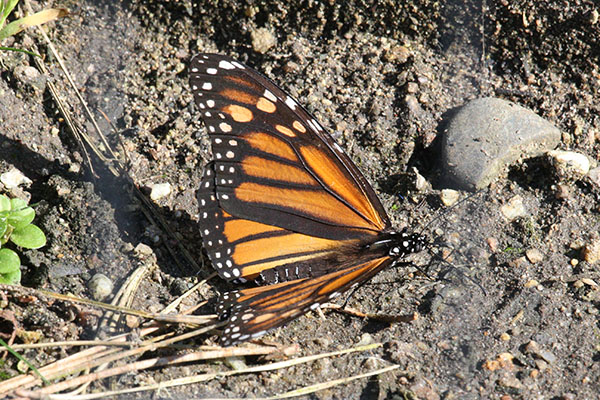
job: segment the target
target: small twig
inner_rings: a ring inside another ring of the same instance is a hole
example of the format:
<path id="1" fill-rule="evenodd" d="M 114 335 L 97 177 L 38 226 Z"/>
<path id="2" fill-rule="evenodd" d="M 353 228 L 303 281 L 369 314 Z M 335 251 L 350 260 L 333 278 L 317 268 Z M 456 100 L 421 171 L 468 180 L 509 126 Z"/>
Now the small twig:
<path id="1" fill-rule="evenodd" d="M 321 308 L 330 309 L 340 313 L 373 320 L 378 321 L 391 323 L 402 322 L 411 322 L 417 320 L 419 316 L 417 312 L 407 315 L 376 314 L 366 313 L 363 312 L 350 307 L 342 307 L 336 304 L 329 303 L 325 303 L 320 306 Z"/>

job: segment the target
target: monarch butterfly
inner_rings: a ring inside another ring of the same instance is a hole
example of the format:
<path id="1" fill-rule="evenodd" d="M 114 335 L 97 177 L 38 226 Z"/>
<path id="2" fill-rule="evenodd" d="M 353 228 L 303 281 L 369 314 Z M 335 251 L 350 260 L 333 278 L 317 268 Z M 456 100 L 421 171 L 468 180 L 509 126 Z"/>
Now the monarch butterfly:
<path id="1" fill-rule="evenodd" d="M 313 116 L 274 83 L 254 70 L 227 56 L 215 54 L 198 54 L 190 62 L 190 85 L 211 141 L 214 160 L 206 166 L 198 194 L 203 243 L 212 264 L 222 278 L 237 283 L 253 280 L 260 286 L 222 293 L 216 305 L 219 320 L 227 321 L 221 337 L 221 345 L 228 346 L 261 336 L 271 329 L 283 325 L 325 302 L 366 281 L 383 269 L 399 262 L 402 257 L 422 249 L 426 241 L 424 236 L 404 230 L 394 231 L 385 210 L 371 187 L 355 165 Z"/>

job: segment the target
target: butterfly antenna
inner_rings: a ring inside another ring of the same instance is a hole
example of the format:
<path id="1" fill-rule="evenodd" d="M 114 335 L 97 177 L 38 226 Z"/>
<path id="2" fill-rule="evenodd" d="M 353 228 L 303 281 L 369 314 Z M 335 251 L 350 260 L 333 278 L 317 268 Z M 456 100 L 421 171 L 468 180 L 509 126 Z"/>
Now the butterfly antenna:
<path id="1" fill-rule="evenodd" d="M 458 250 L 452 249 L 450 253 L 445 258 L 440 256 L 436 253 L 431 252 L 434 258 L 436 258 L 453 269 L 455 271 L 463 278 L 468 281 L 469 281 L 479 287 L 479 288 L 485 296 L 487 296 L 487 292 L 481 284 L 470 276 L 466 274 L 459 268 L 447 260 Z M 451 282 L 451 280 L 446 278 L 440 278 L 447 282 Z M 427 250 L 431 250 L 431 246 L 430 248 Z"/>
<path id="2" fill-rule="evenodd" d="M 467 201 L 485 191 L 485 189 L 480 189 L 464 198 L 459 201 L 446 209 L 441 209 L 437 211 L 433 218 L 426 223 L 420 231 L 419 234 L 427 230 L 435 222 L 441 219 L 445 215 Z"/>

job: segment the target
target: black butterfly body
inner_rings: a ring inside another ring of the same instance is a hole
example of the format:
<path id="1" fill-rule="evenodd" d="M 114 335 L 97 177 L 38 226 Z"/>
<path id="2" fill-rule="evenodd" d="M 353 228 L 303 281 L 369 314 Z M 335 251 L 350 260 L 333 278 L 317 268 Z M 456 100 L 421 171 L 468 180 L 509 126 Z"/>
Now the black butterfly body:
<path id="1" fill-rule="evenodd" d="M 426 242 L 423 236 L 405 231 L 395 232 L 384 209 L 372 188 L 354 164 L 312 115 L 275 84 L 257 72 L 227 56 L 212 54 L 200 54 L 191 59 L 190 83 L 211 141 L 214 160 L 206 166 L 199 193 L 201 231 L 205 248 L 213 265 L 221 277 L 237 283 L 253 280 L 261 286 L 221 294 L 217 307 L 219 318 L 227 321 L 221 340 L 226 346 L 261 336 L 268 330 L 280 326 L 369 279 L 383 269 L 397 263 L 408 254 L 420 251 Z"/>

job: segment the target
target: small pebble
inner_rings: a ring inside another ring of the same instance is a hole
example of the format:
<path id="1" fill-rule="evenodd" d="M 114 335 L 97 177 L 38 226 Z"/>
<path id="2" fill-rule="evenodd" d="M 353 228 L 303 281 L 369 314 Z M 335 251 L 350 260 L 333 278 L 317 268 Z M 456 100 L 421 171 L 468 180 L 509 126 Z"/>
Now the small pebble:
<path id="1" fill-rule="evenodd" d="M 392 62 L 398 62 L 399 64 L 403 64 L 407 62 L 411 54 L 409 49 L 406 47 L 401 45 L 397 45 L 392 47 L 386 52 L 384 56 L 387 61 Z"/>
<path id="2" fill-rule="evenodd" d="M 597 263 L 600 259 L 600 238 L 593 238 L 589 243 L 585 244 L 582 250 L 582 256 L 584 260 L 591 264 Z"/>
<path id="3" fill-rule="evenodd" d="M 572 174 L 582 176 L 586 175 L 590 171 L 591 163 L 587 156 L 583 154 L 571 151 L 566 151 L 554 150 L 547 153 L 552 159 L 555 166 L 561 175 L 570 175 Z"/>
<path id="4" fill-rule="evenodd" d="M 542 359 L 550 364 L 552 364 L 556 362 L 556 357 L 552 352 L 545 350 L 541 350 L 541 351 L 539 354 L 539 355 Z"/>
<path id="5" fill-rule="evenodd" d="M 488 237 L 486 241 L 490 249 L 493 253 L 497 252 L 499 243 L 497 239 L 492 237 Z"/>
<path id="6" fill-rule="evenodd" d="M 134 249 L 134 253 L 141 256 L 147 256 L 153 254 L 153 251 L 151 247 L 143 243 L 139 243 Z"/>
<path id="7" fill-rule="evenodd" d="M 539 376 L 540 372 L 538 369 L 535 369 L 531 370 L 531 371 L 529 375 L 531 378 L 535 379 Z"/>
<path id="8" fill-rule="evenodd" d="M 29 370 L 30 363 L 24 360 L 20 360 L 17 364 L 17 370 L 23 374 L 27 373 Z"/>
<path id="9" fill-rule="evenodd" d="M 525 348 L 525 352 L 533 355 L 545 361 L 550 364 L 553 364 L 556 360 L 556 356 L 551 352 L 547 350 L 541 348 L 537 342 L 533 340 L 526 344 Z"/>
<path id="10" fill-rule="evenodd" d="M 41 74 L 37 69 L 31 66 L 18 66 L 13 70 L 13 75 L 23 88 L 30 89 L 37 93 L 41 93 L 45 90 L 47 81 L 46 76 Z"/>
<path id="11" fill-rule="evenodd" d="M 405 101 L 410 113 L 414 115 L 420 115 L 424 112 L 420 105 L 417 99 L 414 95 L 408 95 L 405 97 Z"/>
<path id="12" fill-rule="evenodd" d="M 519 390 L 523 388 L 523 385 L 519 379 L 513 376 L 505 376 L 498 379 L 498 384 L 505 387 Z"/>
<path id="13" fill-rule="evenodd" d="M 23 184 L 29 185 L 33 182 L 28 178 L 19 170 L 13 167 L 11 170 L 0 175 L 0 180 L 8 189 L 12 189 L 17 187 Z"/>
<path id="14" fill-rule="evenodd" d="M 424 177 L 422 176 L 416 168 L 413 168 L 413 172 L 414 172 L 416 177 L 415 182 L 415 188 L 420 192 L 425 192 L 431 190 L 432 186 L 430 182 Z"/>
<path id="15" fill-rule="evenodd" d="M 596 168 L 590 170 L 588 174 L 588 177 L 592 183 L 596 185 L 598 187 L 600 187 L 600 167 L 596 167 Z"/>
<path id="16" fill-rule="evenodd" d="M 452 189 L 443 189 L 440 194 L 440 198 L 443 204 L 448 207 L 454 205 L 458 200 L 461 194 L 457 191 Z"/>
<path id="17" fill-rule="evenodd" d="M 374 343 L 374 340 L 372 336 L 368 333 L 365 333 L 361 335 L 361 337 L 360 341 L 355 345 L 360 346 L 368 345 Z"/>
<path id="18" fill-rule="evenodd" d="M 431 383 L 427 380 L 422 378 L 417 378 L 414 382 L 410 387 L 409 390 L 412 391 L 415 396 L 420 399 L 432 400 L 436 400 L 440 399 L 440 395 L 435 390 Z"/>
<path id="19" fill-rule="evenodd" d="M 240 356 L 230 356 L 232 357 L 227 357 L 224 359 L 224 363 L 229 366 L 234 370 L 242 370 L 248 367 L 245 361 L 245 358 Z"/>
<path id="20" fill-rule="evenodd" d="M 573 281 L 573 286 L 578 289 L 586 285 L 584 283 L 582 280 L 579 279 L 574 282 Z"/>
<path id="21" fill-rule="evenodd" d="M 414 82 L 410 82 L 406 84 L 407 89 L 407 93 L 413 94 L 417 93 L 419 88 L 418 83 Z"/>
<path id="22" fill-rule="evenodd" d="M 327 375 L 331 373 L 332 373 L 332 363 L 330 359 L 325 358 L 323 359 L 316 360 L 312 367 L 312 375 L 316 376 L 320 376 Z"/>
<path id="23" fill-rule="evenodd" d="M 537 280 L 533 279 L 532 279 L 525 283 L 524 287 L 527 288 L 535 287 L 539 285 L 539 282 Z"/>
<path id="24" fill-rule="evenodd" d="M 570 198 L 571 194 L 571 187 L 568 185 L 563 184 L 559 184 L 557 185 L 552 187 L 554 190 L 555 196 L 557 199 L 564 200 Z"/>
<path id="25" fill-rule="evenodd" d="M 319 337 L 314 340 L 314 343 L 320 347 L 321 348 L 325 348 L 331 345 L 331 339 L 330 339 L 326 337 Z"/>
<path id="26" fill-rule="evenodd" d="M 540 349 L 538 343 L 535 341 L 532 340 L 526 344 L 525 348 L 525 352 L 531 354 L 535 355 L 539 354 Z"/>
<path id="27" fill-rule="evenodd" d="M 594 287 L 596 287 L 598 286 L 596 282 L 593 280 L 589 278 L 582 278 L 581 281 L 583 283 L 586 285 Z"/>
<path id="28" fill-rule="evenodd" d="M 599 13 L 597 9 L 595 9 L 590 13 L 589 20 L 590 24 L 593 25 L 594 25 L 598 22 L 600 13 Z"/>
<path id="29" fill-rule="evenodd" d="M 527 212 L 522 199 L 520 196 L 517 195 L 512 198 L 505 204 L 501 208 L 502 213 L 507 219 L 511 221 L 519 217 L 523 217 L 527 215 Z"/>
<path id="30" fill-rule="evenodd" d="M 541 252 L 539 250 L 535 249 L 528 249 L 526 252 L 526 256 L 529 261 L 534 264 L 541 262 L 543 260 L 543 256 Z"/>
<path id="31" fill-rule="evenodd" d="M 260 28 L 251 32 L 251 39 L 253 50 L 264 55 L 266 52 L 277 44 L 277 39 L 273 32 L 266 28 Z"/>
<path id="32" fill-rule="evenodd" d="M 509 341 L 511 337 L 508 333 L 505 332 L 500 335 L 500 340 L 505 341 Z"/>
<path id="33" fill-rule="evenodd" d="M 494 371 L 500 368 L 510 370 L 514 367 L 513 361 L 514 357 L 511 353 L 505 352 L 498 355 L 498 357 L 494 360 L 487 360 L 483 363 L 482 367 L 490 371 Z"/>
<path id="34" fill-rule="evenodd" d="M 574 258 L 570 260 L 570 264 L 574 267 L 578 265 L 579 264 L 579 260 Z"/>
<path id="35" fill-rule="evenodd" d="M 164 197 L 169 195 L 171 191 L 171 185 L 168 183 L 162 183 L 158 184 L 154 184 L 151 186 L 151 190 L 150 197 L 152 200 L 157 200 Z"/>
<path id="36" fill-rule="evenodd" d="M 113 287 L 113 282 L 105 274 L 97 273 L 89 280 L 87 285 L 91 296 L 94 300 L 101 301 L 108 297 L 112 293 Z"/>
<path id="37" fill-rule="evenodd" d="M 375 358 L 371 357 L 369 357 L 364 361 L 363 366 L 366 370 L 374 370 L 381 366 L 381 364 L 379 360 Z"/>
<path id="38" fill-rule="evenodd" d="M 415 359 L 415 354 L 419 351 L 413 343 L 397 341 L 398 340 L 393 340 L 384 344 L 384 350 L 386 355 L 392 362 L 397 363 L 405 362 L 409 359 Z"/>
<path id="39" fill-rule="evenodd" d="M 548 364 L 546 361 L 539 359 L 540 360 L 535 360 L 536 368 L 541 371 L 543 371 L 548 368 Z"/>

